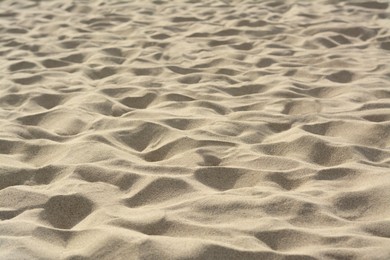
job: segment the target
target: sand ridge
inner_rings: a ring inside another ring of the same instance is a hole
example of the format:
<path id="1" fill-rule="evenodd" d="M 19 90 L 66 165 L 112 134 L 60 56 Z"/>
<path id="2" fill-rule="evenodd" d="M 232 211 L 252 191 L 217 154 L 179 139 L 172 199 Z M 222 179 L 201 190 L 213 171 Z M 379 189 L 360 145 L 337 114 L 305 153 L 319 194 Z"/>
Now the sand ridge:
<path id="1" fill-rule="evenodd" d="M 0 3 L 0 203 L 0 259 L 345 259 L 390 259 L 390 67 L 390 10 L 388 1 L 227 1 L 210 0 L 202 1 L 118 1 L 25 1 L 5 0 Z"/>

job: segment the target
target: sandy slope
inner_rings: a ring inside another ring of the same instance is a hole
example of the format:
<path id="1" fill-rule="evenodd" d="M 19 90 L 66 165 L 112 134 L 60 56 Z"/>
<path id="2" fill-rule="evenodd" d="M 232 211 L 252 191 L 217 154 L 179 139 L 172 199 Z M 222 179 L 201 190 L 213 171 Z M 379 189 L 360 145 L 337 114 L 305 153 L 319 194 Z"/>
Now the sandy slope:
<path id="1" fill-rule="evenodd" d="M 6 0 L 0 2 L 0 259 L 347 259 L 390 259 L 390 7 L 386 1 L 203 1 L 27 1 Z"/>

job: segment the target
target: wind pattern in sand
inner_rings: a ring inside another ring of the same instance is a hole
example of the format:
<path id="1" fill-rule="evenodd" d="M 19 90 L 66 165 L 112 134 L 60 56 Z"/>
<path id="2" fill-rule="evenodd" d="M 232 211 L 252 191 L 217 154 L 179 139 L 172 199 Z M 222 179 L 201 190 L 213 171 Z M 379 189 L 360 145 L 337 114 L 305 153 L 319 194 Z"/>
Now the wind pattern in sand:
<path id="1" fill-rule="evenodd" d="M 237 1 L 84 1 L 28 1 L 4 0 L 0 5 L 0 259 L 354 259 L 390 259 L 390 10 L 388 1 Z"/>

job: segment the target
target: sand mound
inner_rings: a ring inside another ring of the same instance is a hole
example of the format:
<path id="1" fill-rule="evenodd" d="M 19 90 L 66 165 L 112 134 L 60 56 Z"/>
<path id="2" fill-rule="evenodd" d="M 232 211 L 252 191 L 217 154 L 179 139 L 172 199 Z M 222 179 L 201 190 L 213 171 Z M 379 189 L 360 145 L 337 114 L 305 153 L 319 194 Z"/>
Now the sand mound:
<path id="1" fill-rule="evenodd" d="M 388 1 L 273 1 L 160 1 L 26 1 L 6 0 L 0 2 L 0 67 L 2 74 L 0 81 L 0 259 L 364 259 L 390 259 L 390 9 Z"/>

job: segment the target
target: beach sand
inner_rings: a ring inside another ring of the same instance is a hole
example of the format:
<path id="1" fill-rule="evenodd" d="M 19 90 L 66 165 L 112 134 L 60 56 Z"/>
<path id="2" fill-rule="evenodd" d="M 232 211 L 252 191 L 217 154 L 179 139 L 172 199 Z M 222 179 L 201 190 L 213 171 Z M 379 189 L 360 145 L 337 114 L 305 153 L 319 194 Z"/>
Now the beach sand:
<path id="1" fill-rule="evenodd" d="M 0 4 L 0 259 L 225 259 L 390 259 L 390 4 L 386 1 L 342 1 L 330 0 L 308 1 L 191 1 L 85 1 L 27 1 L 4 0 Z"/>

